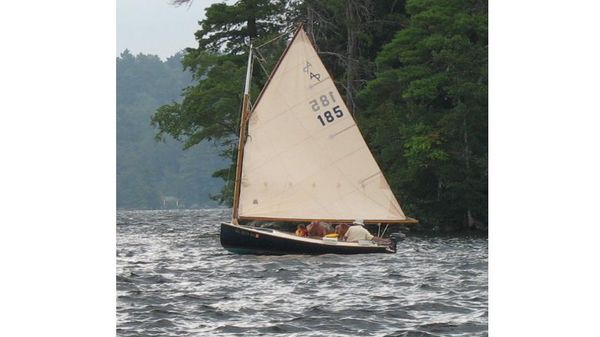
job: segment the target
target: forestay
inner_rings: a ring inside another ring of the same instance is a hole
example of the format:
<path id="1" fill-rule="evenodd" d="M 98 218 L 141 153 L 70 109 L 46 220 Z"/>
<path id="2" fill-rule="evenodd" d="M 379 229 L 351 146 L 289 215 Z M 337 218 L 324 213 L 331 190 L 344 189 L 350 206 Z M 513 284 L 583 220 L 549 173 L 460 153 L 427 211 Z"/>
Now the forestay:
<path id="1" fill-rule="evenodd" d="M 290 43 L 280 62 L 250 115 L 248 126 L 248 136 L 244 149 L 238 214 L 242 218 L 311 219 L 349 220 L 359 218 L 368 221 L 395 222 L 407 219 L 365 142 L 353 118 L 304 30 L 299 29 Z"/>

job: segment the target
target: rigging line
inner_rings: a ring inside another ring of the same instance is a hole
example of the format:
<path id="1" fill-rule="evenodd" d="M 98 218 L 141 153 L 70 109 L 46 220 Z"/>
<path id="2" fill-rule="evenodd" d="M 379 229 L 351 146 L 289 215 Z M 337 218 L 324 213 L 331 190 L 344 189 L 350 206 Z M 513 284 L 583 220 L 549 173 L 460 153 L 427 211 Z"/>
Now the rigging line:
<path id="1" fill-rule="evenodd" d="M 257 47 L 254 48 L 258 49 L 261 48 L 266 45 L 273 42 L 278 39 L 287 34 L 289 34 L 289 30 L 287 28 L 283 33 L 268 41 L 264 43 Z"/>
<path id="2" fill-rule="evenodd" d="M 266 59 L 258 49 L 254 48 L 253 49 L 255 53 L 255 58 L 259 60 L 259 62 L 267 62 Z"/>
<path id="3" fill-rule="evenodd" d="M 268 78 L 269 74 L 270 75 L 268 71 L 265 68 L 263 64 L 264 61 L 265 63 L 264 56 L 262 60 L 257 57 L 256 58 L 258 61 L 258 65 L 259 63 L 260 67 Z M 261 57 L 263 56 L 261 55 L 260 55 Z M 257 52 L 258 54 L 258 51 Z"/>

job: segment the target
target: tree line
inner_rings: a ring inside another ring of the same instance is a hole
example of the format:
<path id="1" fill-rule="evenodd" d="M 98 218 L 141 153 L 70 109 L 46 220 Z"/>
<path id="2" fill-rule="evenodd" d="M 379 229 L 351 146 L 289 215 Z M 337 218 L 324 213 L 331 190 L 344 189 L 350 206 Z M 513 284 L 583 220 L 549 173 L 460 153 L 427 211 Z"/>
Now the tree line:
<path id="1" fill-rule="evenodd" d="M 181 55 L 176 55 L 163 62 L 158 56 L 141 54 L 134 56 L 126 49 L 117 60 L 117 208 L 126 209 L 151 209 L 216 206 L 216 202 L 210 199 L 210 195 L 218 193 L 223 184 L 222 180 L 211 177 L 213 170 L 228 166 L 225 161 L 219 157 L 219 150 L 208 142 L 203 142 L 190 151 L 182 151 L 179 143 L 166 136 L 162 142 L 155 142 L 155 132 L 150 123 L 150 119 L 155 110 L 162 105 L 178 100 L 182 89 L 191 84 L 191 74 L 182 71 Z"/>
<path id="2" fill-rule="evenodd" d="M 487 1 L 471 0 L 240 0 L 232 4 L 219 3 L 208 7 L 196 33 L 197 47 L 185 49 L 182 65 L 193 73 L 193 84 L 184 89 L 181 102 L 162 105 L 151 118 L 159 138 L 169 135 L 182 142 L 185 149 L 207 140 L 220 144 L 223 156 L 232 166 L 213 173 L 226 182 L 218 195 L 219 202 L 231 204 L 232 188 L 230 171 L 235 169 L 235 159 L 246 58 L 249 39 L 256 46 L 275 41 L 257 50 L 261 62 L 255 65 L 252 89 L 254 96 L 258 93 L 295 27 L 301 22 L 315 44 L 324 63 L 335 79 L 366 140 L 406 213 L 419 218 L 424 227 L 437 227 L 445 230 L 468 229 L 487 229 L 487 6 Z M 190 3 L 185 0 L 176 0 L 176 4 Z"/>

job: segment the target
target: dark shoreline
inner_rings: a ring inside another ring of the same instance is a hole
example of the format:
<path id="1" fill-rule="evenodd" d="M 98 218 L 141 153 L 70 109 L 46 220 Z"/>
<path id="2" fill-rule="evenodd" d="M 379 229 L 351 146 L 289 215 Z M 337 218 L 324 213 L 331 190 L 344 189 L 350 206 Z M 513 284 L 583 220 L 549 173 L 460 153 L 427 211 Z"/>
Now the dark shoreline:
<path id="1" fill-rule="evenodd" d="M 392 233 L 399 231 L 411 236 L 432 237 L 467 237 L 488 238 L 488 233 L 487 226 L 484 228 L 466 228 L 456 225 L 441 226 L 429 224 L 420 223 L 415 225 L 389 225 L 387 232 Z M 205 208 L 181 209 L 117 209 L 117 212 L 137 212 L 141 211 L 156 212 L 180 212 L 206 210 L 213 210 L 228 211 L 228 208 L 220 207 L 207 207 Z M 292 223 L 267 222 L 269 223 L 260 223 L 255 225 L 266 227 L 289 231 L 294 231 L 298 224 Z M 375 232 L 377 231 L 377 225 L 367 225 L 367 228 Z M 229 211 L 226 216 L 222 221 L 228 221 Z"/>

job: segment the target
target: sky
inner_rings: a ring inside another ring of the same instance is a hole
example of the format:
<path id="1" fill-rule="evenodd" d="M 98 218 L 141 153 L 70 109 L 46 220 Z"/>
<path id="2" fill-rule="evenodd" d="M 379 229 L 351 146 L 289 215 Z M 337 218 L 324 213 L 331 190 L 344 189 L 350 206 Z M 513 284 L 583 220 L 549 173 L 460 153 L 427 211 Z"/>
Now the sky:
<path id="1" fill-rule="evenodd" d="M 117 25 L 117 57 L 123 50 L 128 49 L 134 54 L 140 53 L 157 55 L 164 59 L 187 47 L 196 47 L 194 33 L 199 29 L 198 21 L 204 18 L 204 9 L 214 3 L 226 2 L 231 4 L 235 1 L 211 0 L 194 0 L 191 6 L 173 6 L 170 0 L 117 0 L 116 5 L 117 13 L 116 17 Z"/>

